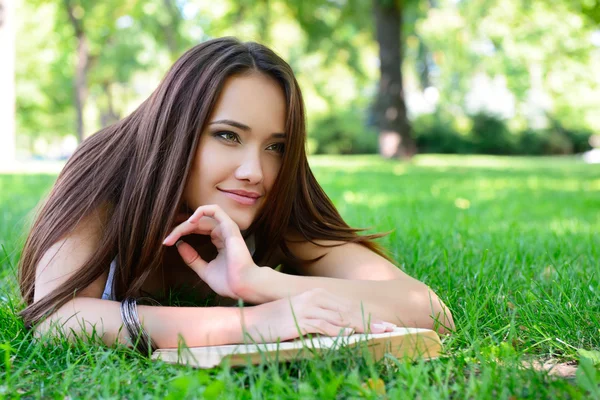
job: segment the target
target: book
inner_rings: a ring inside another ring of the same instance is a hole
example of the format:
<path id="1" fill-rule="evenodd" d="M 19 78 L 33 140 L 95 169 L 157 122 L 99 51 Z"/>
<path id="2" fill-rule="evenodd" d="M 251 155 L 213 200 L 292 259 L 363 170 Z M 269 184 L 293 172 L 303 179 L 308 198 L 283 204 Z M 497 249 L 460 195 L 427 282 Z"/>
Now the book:
<path id="1" fill-rule="evenodd" d="M 182 364 L 204 369 L 215 367 L 226 361 L 232 366 L 241 366 L 251 364 L 258 364 L 264 361 L 290 361 L 314 357 L 315 355 L 338 350 L 345 346 L 358 350 L 365 349 L 367 354 L 371 356 L 374 362 L 389 354 L 399 359 L 407 358 L 413 360 L 420 358 L 430 359 L 438 356 L 442 348 L 440 339 L 436 332 L 427 329 L 411 328 L 396 328 L 391 332 L 372 334 L 359 333 L 347 336 L 330 337 L 324 336 L 301 337 L 292 341 L 269 343 L 253 343 L 171 349 L 158 349 L 152 354 L 152 359 L 177 364 Z"/>

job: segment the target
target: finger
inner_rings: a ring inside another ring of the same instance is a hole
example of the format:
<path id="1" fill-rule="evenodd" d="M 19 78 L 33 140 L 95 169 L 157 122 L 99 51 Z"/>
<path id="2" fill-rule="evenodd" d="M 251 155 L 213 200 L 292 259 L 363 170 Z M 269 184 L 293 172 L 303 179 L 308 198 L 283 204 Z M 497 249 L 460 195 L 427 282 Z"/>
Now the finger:
<path id="1" fill-rule="evenodd" d="M 328 291 L 323 290 L 319 290 L 316 295 L 317 297 L 317 305 L 322 308 L 334 311 L 338 313 L 349 313 L 353 311 L 361 311 L 356 305 L 345 298 L 334 294 Z"/>
<path id="2" fill-rule="evenodd" d="M 223 237 L 221 224 L 220 226 L 219 224 L 210 234 L 211 241 L 215 247 L 219 250 L 223 249 L 225 246 L 225 238 Z"/>
<path id="3" fill-rule="evenodd" d="M 213 218 L 206 217 L 207 218 L 202 218 L 195 222 L 191 222 L 187 220 L 176 226 L 163 241 L 164 245 L 170 246 L 174 244 L 183 236 L 195 233 L 200 234 L 209 235 L 214 230 L 218 223 Z"/>
<path id="4" fill-rule="evenodd" d="M 349 328 L 340 327 L 321 319 L 309 319 L 304 322 L 302 332 L 303 330 L 303 334 L 310 333 L 317 333 L 332 337 L 340 336 L 345 336 L 349 335 L 353 333 L 353 329 Z"/>
<path id="5" fill-rule="evenodd" d="M 307 317 L 315 319 L 321 319 L 339 327 L 348 327 L 353 325 L 352 321 L 347 314 L 331 310 L 318 307 L 315 307 Z"/>
<path id="6" fill-rule="evenodd" d="M 235 233 L 234 227 L 238 227 L 229 216 L 229 215 L 224 212 L 220 206 L 216 205 L 207 205 L 203 206 L 200 206 L 192 215 L 187 221 L 194 222 L 203 216 L 207 216 L 215 219 L 219 224 L 223 226 L 223 233 L 227 238 L 230 234 Z M 239 233 L 239 228 L 237 230 Z"/>
<path id="7" fill-rule="evenodd" d="M 229 240 L 234 238 L 243 240 L 241 233 L 238 226 L 220 206 L 216 205 L 206 205 L 198 208 L 188 220 L 193 223 L 200 218 L 213 218 L 217 224 L 217 228 L 211 232 L 211 238 L 213 242 L 218 249 L 222 249 Z"/>
<path id="8" fill-rule="evenodd" d="M 320 308 L 316 308 L 311 314 L 311 317 L 318 319 L 322 319 L 340 328 L 349 328 L 358 333 L 370 332 L 373 333 L 382 333 L 392 329 L 381 323 L 375 323 L 373 322 L 369 324 L 363 321 L 361 317 L 355 313 L 344 313 Z"/>
<path id="9" fill-rule="evenodd" d="M 369 313 L 362 309 L 358 308 L 346 299 L 329 292 L 322 292 L 318 307 L 324 312 L 314 311 L 312 313 L 319 313 L 322 318 L 326 319 L 330 322 L 335 324 L 339 322 L 344 326 L 349 326 L 353 328 L 358 332 L 365 332 L 370 331 L 374 333 L 380 333 L 393 331 L 397 326 L 374 317 Z"/>
<path id="10" fill-rule="evenodd" d="M 203 280 L 202 275 L 204 268 L 207 264 L 199 255 L 197 251 L 191 246 L 185 242 L 181 240 L 179 240 L 176 245 L 178 253 L 179 253 L 185 263 L 197 273 Z"/>

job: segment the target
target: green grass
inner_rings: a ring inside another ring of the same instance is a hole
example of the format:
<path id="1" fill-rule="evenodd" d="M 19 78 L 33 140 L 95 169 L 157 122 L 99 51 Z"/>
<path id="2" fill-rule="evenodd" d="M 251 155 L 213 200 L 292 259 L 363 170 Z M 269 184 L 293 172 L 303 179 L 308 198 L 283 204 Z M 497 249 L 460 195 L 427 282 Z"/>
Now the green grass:
<path id="1" fill-rule="evenodd" d="M 53 182 L 54 176 L 22 175 L 0 175 L 0 367 L 0 395 L 35 397 L 115 397 L 136 398 L 155 397 L 254 398 L 377 398 L 378 394 L 363 385 L 369 379 L 383 379 L 389 398 L 600 398 L 600 373 L 587 358 L 580 359 L 578 349 L 600 351 L 600 165 L 586 165 L 572 158 L 530 158 L 419 156 L 410 164 L 380 160 L 374 156 L 352 157 L 314 157 L 311 162 L 317 177 L 349 223 L 379 231 L 394 230 L 381 241 L 406 272 L 430 285 L 451 308 L 458 329 L 455 334 L 444 339 L 445 355 L 435 361 L 411 363 L 390 358 L 374 365 L 361 357 L 345 352 L 318 360 L 233 369 L 227 367 L 206 371 L 148 361 L 126 350 L 92 347 L 85 344 L 40 344 L 31 340 L 15 314 L 22 307 L 15 282 L 15 266 L 32 209 Z M 581 363 L 576 378 L 557 378 L 527 366 L 533 360 Z"/>

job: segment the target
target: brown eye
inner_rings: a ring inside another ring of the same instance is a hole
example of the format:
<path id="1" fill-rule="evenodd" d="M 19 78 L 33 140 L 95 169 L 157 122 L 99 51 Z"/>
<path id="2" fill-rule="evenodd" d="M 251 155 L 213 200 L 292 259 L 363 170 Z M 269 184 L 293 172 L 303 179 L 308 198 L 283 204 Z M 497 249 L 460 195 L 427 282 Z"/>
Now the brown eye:
<path id="1" fill-rule="evenodd" d="M 285 150 L 285 144 L 283 143 L 275 143 L 271 145 L 266 149 L 274 151 L 278 153 L 283 154 Z"/>
<path id="2" fill-rule="evenodd" d="M 214 135 L 216 136 L 230 142 L 239 142 L 239 138 L 237 134 L 233 132 L 229 131 L 221 131 L 223 132 L 218 132 Z"/>

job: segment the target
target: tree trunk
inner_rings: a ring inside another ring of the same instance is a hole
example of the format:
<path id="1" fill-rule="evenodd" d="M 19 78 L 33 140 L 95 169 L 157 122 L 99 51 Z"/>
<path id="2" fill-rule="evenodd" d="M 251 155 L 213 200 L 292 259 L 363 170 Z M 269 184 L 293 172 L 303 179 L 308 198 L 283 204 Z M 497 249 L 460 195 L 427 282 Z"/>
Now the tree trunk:
<path id="1" fill-rule="evenodd" d="M 417 64 L 417 71 L 419 75 L 419 80 L 422 92 L 423 91 L 432 85 L 431 82 L 431 72 L 429 66 L 429 61 L 431 56 L 428 48 L 421 37 L 417 36 L 419 42 L 417 58 L 416 62 Z"/>
<path id="2" fill-rule="evenodd" d="M 106 94 L 107 104 L 106 109 L 102 110 L 100 114 L 100 121 L 101 127 L 105 127 L 110 125 L 118 121 L 120 117 L 119 113 L 115 110 L 113 102 L 112 88 L 111 82 L 107 81 L 102 83 L 103 92 Z"/>
<path id="3" fill-rule="evenodd" d="M 261 42 L 265 44 L 271 44 L 270 28 L 272 23 L 271 20 L 271 7 L 270 0 L 262 0 L 260 4 L 260 11 L 258 21 L 258 31 Z"/>
<path id="4" fill-rule="evenodd" d="M 169 16 L 169 23 L 162 25 L 166 38 L 166 42 L 172 61 L 176 60 L 180 54 L 179 55 L 180 48 L 179 39 L 178 41 L 179 35 L 180 23 L 181 17 L 175 1 L 173 0 L 163 0 L 163 4 Z"/>
<path id="5" fill-rule="evenodd" d="M 15 16 L 14 1 L 10 0 L 0 0 L 0 60 L 0 89 L 0 131 L 0 164 L 11 165 L 15 159 L 15 48 Z"/>
<path id="6" fill-rule="evenodd" d="M 411 158 L 416 152 L 415 142 L 412 138 L 412 130 L 408 119 L 404 96 L 401 67 L 402 67 L 402 49 L 401 44 L 402 22 L 402 7 L 399 0 L 374 0 L 373 6 L 375 19 L 377 40 L 379 44 L 380 64 L 380 79 L 378 93 L 374 109 L 375 117 L 379 130 L 380 154 L 385 157 Z"/>
<path id="7" fill-rule="evenodd" d="M 65 0 L 65 4 L 69 18 L 74 29 L 77 40 L 77 63 L 75 72 L 74 83 L 75 104 L 77 120 L 77 136 L 79 144 L 83 141 L 85 133 L 84 118 L 84 114 L 87 95 L 87 78 L 89 58 L 89 49 L 86 36 L 83 27 L 83 22 L 75 16 L 73 6 L 69 0 Z"/>
<path id="8" fill-rule="evenodd" d="M 77 60 L 78 58 L 75 75 L 75 101 L 77 117 L 77 135 L 79 143 L 83 141 L 85 133 L 84 118 L 84 113 L 87 96 L 87 69 L 89 53 L 87 42 L 85 35 L 77 36 Z"/>

